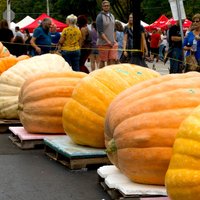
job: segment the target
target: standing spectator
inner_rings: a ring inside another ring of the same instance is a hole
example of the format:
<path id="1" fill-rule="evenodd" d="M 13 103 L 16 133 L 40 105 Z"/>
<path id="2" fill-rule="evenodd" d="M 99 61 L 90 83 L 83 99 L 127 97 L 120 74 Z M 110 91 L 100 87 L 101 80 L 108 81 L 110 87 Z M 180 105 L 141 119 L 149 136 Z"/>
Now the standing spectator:
<path id="1" fill-rule="evenodd" d="M 49 53 L 51 48 L 51 40 L 50 29 L 52 24 L 52 20 L 49 18 L 45 18 L 38 27 L 34 30 L 33 35 L 30 42 L 32 46 L 34 49 L 33 56 L 42 54 Z"/>
<path id="2" fill-rule="evenodd" d="M 154 71 L 156 69 L 155 66 L 155 59 L 156 57 L 156 62 L 158 62 L 159 58 L 159 48 L 161 40 L 161 33 L 160 35 L 161 30 L 157 29 L 156 29 L 152 32 L 150 44 L 151 52 L 151 61 L 153 61 L 153 67 Z"/>
<path id="3" fill-rule="evenodd" d="M 150 51 L 151 53 L 150 48 L 150 44 L 151 36 L 149 32 L 145 29 L 144 30 L 145 38 L 148 52 L 147 57 L 148 55 L 148 59 L 147 60 L 151 59 L 150 58 Z"/>
<path id="4" fill-rule="evenodd" d="M 15 29 L 15 37 L 18 36 L 20 36 L 24 41 L 24 35 L 20 30 L 19 26 L 16 26 Z"/>
<path id="5" fill-rule="evenodd" d="M 99 53 L 97 47 L 97 33 L 96 26 L 96 22 L 93 22 L 91 26 L 92 30 L 91 29 L 92 41 L 92 51 L 90 55 L 91 71 L 94 71 L 97 67 L 98 69 L 99 59 Z"/>
<path id="6" fill-rule="evenodd" d="M 23 38 L 21 37 L 23 36 L 17 35 L 16 35 L 13 41 L 12 47 L 11 54 L 17 56 L 17 57 L 23 55 L 27 54 L 25 43 Z"/>
<path id="7" fill-rule="evenodd" d="M 181 34 L 179 21 L 177 20 L 175 25 L 171 26 L 171 28 L 169 30 L 169 45 L 168 54 L 170 58 L 170 73 L 182 73 L 183 60 L 182 49 L 182 39 Z"/>
<path id="8" fill-rule="evenodd" d="M 52 24 L 51 29 L 50 27 L 51 42 L 52 44 L 51 51 L 54 51 L 55 50 L 57 46 L 61 36 L 59 32 L 57 32 L 57 28 L 56 24 Z"/>
<path id="9" fill-rule="evenodd" d="M 88 27 L 88 21 L 86 16 L 84 15 L 79 15 L 77 19 L 77 24 L 80 30 L 82 35 L 81 44 L 81 48 L 80 65 L 80 71 L 82 71 L 86 73 L 89 73 L 89 71 L 85 65 L 85 63 L 89 56 L 92 50 L 92 39 L 91 32 Z"/>
<path id="10" fill-rule="evenodd" d="M 67 15 L 66 22 L 69 26 L 63 29 L 60 40 L 59 39 L 59 44 L 58 48 L 61 49 L 61 53 L 63 57 L 69 64 L 75 72 L 76 71 L 80 71 L 79 63 L 80 59 L 80 47 L 81 39 L 82 37 L 81 32 L 77 26 L 76 25 L 77 21 L 77 17 L 74 15 L 72 14 L 68 16 Z"/>
<path id="11" fill-rule="evenodd" d="M 25 29 L 24 32 L 24 39 L 26 47 L 26 54 L 31 56 L 31 52 L 33 51 L 33 48 L 30 43 L 31 38 L 32 38 L 28 29 Z"/>
<path id="12" fill-rule="evenodd" d="M 116 40 L 118 44 L 118 54 L 117 63 L 119 63 L 119 61 L 122 55 L 123 49 L 123 43 L 124 33 L 124 29 L 122 23 L 120 21 L 116 21 L 115 23 L 116 39 Z"/>
<path id="13" fill-rule="evenodd" d="M 184 40 L 184 49 L 186 52 L 186 56 L 188 56 L 193 53 L 197 61 L 199 66 L 200 66 L 200 14 L 195 14 L 192 19 L 193 23 L 192 24 L 191 30 L 186 36 Z M 188 68 L 186 68 L 186 71 L 188 71 Z"/>
<path id="14" fill-rule="evenodd" d="M 126 56 L 128 61 L 130 64 L 133 60 L 133 54 L 132 52 L 133 48 L 133 44 L 136 39 L 137 38 L 133 38 L 133 15 L 132 12 L 129 16 L 128 24 L 129 25 L 125 26 L 124 31 L 123 48 L 123 54 L 125 58 Z M 144 28 L 141 24 L 140 27 L 140 31 L 139 29 L 141 36 L 141 52 L 143 53 L 143 57 L 145 55 L 144 52 L 147 54 L 148 52 L 145 37 L 144 32 Z M 143 64 L 146 68 L 146 64 L 144 61 Z"/>
<path id="15" fill-rule="evenodd" d="M 161 34 L 161 40 L 159 48 L 159 58 L 161 61 L 165 61 L 164 60 L 165 51 L 168 45 L 166 32 L 165 32 Z"/>
<path id="16" fill-rule="evenodd" d="M 7 20 L 4 20 L 4 19 L 0 21 L 0 40 L 5 47 L 8 47 L 6 48 L 10 51 L 12 51 L 11 48 L 12 50 L 12 46 L 11 42 L 12 43 L 14 39 L 14 35 L 12 31 L 11 29 L 10 31 Z"/>
<path id="17" fill-rule="evenodd" d="M 115 18 L 110 12 L 110 2 L 106 0 L 104 0 L 102 3 L 102 11 L 97 15 L 96 22 L 97 29 L 98 35 L 97 43 L 99 51 L 99 60 L 100 58 L 99 68 L 101 68 L 105 66 L 105 63 L 107 63 L 107 65 L 114 64 L 117 58 L 117 44 L 115 40 L 115 32 L 114 34 L 115 28 Z"/>

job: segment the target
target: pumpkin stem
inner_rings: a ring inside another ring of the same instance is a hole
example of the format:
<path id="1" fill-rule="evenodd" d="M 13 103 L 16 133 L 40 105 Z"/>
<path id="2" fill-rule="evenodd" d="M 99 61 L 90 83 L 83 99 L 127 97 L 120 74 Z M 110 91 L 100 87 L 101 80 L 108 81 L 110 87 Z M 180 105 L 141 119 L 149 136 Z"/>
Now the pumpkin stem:
<path id="1" fill-rule="evenodd" d="M 23 105 L 22 104 L 18 104 L 18 106 L 17 110 L 19 111 L 23 111 Z"/>
<path id="2" fill-rule="evenodd" d="M 108 142 L 108 147 L 106 149 L 106 153 L 113 153 L 113 152 L 117 151 L 116 143 L 115 142 L 113 138 Z"/>

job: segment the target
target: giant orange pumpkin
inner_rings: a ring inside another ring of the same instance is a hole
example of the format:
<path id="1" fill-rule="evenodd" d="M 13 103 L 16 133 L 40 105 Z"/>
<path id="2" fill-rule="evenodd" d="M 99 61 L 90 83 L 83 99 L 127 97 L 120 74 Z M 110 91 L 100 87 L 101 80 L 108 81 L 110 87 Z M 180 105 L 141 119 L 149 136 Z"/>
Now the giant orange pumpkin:
<path id="1" fill-rule="evenodd" d="M 0 74 L 7 70 L 8 69 L 13 66 L 18 62 L 26 59 L 29 59 L 29 56 L 27 55 L 22 55 L 18 57 L 12 56 L 11 56 L 0 58 Z"/>
<path id="2" fill-rule="evenodd" d="M 0 58 L 6 57 L 10 56 L 10 52 L 9 51 L 2 43 L 1 41 L 0 43 Z"/>
<path id="3" fill-rule="evenodd" d="M 71 97 L 74 88 L 81 78 L 85 77 L 87 74 L 80 72 L 68 71 L 70 72 L 55 73 L 57 72 L 45 73 L 39 74 L 31 77 L 26 81 L 24 83 L 21 89 L 19 96 L 19 101 L 18 112 L 20 120 L 23 126 L 28 132 L 37 133 L 64 133 L 62 122 L 62 114 L 63 108 L 65 104 Z"/>
<path id="4" fill-rule="evenodd" d="M 178 131 L 173 148 L 173 154 L 171 159 L 170 164 L 165 177 L 165 185 L 169 196 L 171 200 L 195 200 L 200 199 L 200 106 L 198 106 L 182 123 Z"/>
<path id="5" fill-rule="evenodd" d="M 104 136 L 104 123 L 106 111 L 109 105 L 116 95 L 135 84 L 145 80 L 160 76 L 157 72 L 140 66 L 128 64 L 119 64 L 117 65 L 107 66 L 104 68 L 91 72 L 87 77 L 83 78 L 75 88 L 71 98 L 64 108 L 63 115 L 63 125 L 66 132 L 71 138 L 74 142 L 81 145 L 85 145 L 93 147 L 101 148 L 105 147 Z"/>
<path id="6" fill-rule="evenodd" d="M 165 176 L 172 153 L 172 148 L 175 138 L 175 136 L 181 123 L 192 111 L 196 106 L 200 104 L 200 73 L 194 72 L 190 72 L 185 74 L 170 74 L 142 82 L 126 90 L 117 96 L 110 105 L 106 115 L 105 130 L 105 136 L 108 155 L 112 163 L 116 165 L 123 173 L 133 181 L 138 183 L 163 185 Z"/>

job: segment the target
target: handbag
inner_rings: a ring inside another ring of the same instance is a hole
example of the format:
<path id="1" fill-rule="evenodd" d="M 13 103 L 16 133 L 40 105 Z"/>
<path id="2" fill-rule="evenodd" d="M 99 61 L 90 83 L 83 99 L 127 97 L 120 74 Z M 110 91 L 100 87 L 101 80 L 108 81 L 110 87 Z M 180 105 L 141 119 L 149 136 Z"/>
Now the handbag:
<path id="1" fill-rule="evenodd" d="M 186 56 L 186 69 L 187 73 L 189 71 L 199 71 L 200 70 L 200 66 L 199 66 L 194 54 L 195 53 L 190 51 L 190 55 Z"/>

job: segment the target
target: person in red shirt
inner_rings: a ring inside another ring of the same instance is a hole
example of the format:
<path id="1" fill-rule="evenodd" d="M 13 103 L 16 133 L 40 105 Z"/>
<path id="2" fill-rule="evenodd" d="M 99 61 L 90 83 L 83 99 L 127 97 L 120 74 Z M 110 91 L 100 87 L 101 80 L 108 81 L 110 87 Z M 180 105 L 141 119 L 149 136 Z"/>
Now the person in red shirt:
<path id="1" fill-rule="evenodd" d="M 159 48 L 161 40 L 161 30 L 156 29 L 152 32 L 150 44 L 151 52 L 151 61 L 153 61 L 153 69 L 155 69 L 155 64 L 154 60 L 156 57 L 156 62 L 158 62 L 159 56 Z"/>

